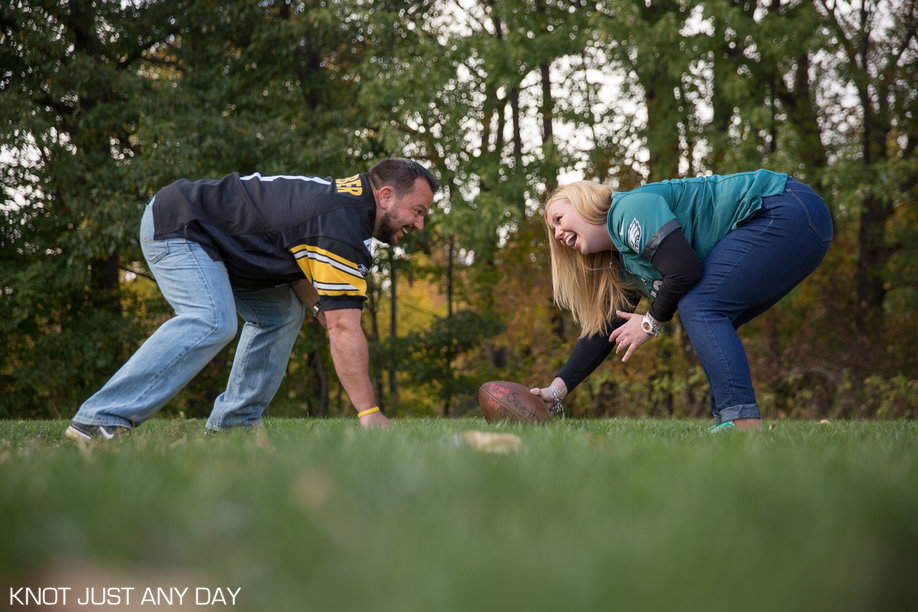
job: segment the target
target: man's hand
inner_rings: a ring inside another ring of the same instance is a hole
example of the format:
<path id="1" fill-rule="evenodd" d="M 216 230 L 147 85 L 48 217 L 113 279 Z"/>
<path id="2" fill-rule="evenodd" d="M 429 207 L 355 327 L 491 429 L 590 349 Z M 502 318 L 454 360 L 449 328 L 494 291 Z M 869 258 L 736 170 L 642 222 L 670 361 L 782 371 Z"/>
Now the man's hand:
<path id="1" fill-rule="evenodd" d="M 320 310 L 317 315 L 313 315 L 313 309 L 318 304 L 319 296 L 315 288 L 309 280 L 303 279 L 289 284 L 299 300 L 305 305 L 308 316 L 315 316 L 315 318 L 322 327 L 327 329 L 326 318 L 325 312 Z"/>
<path id="2" fill-rule="evenodd" d="M 368 429 L 375 428 L 390 429 L 394 427 L 394 425 L 381 411 L 377 411 L 360 418 L 360 423 L 363 428 Z"/>

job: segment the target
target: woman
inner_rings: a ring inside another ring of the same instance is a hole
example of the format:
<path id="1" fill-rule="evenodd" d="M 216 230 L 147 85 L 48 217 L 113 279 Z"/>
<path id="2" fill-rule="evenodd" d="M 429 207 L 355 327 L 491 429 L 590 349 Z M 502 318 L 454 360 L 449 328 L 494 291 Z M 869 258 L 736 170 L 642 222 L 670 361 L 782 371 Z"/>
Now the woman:
<path id="1" fill-rule="evenodd" d="M 563 398 L 600 364 L 613 348 L 626 362 L 638 347 L 658 335 L 677 310 L 709 381 L 714 425 L 711 430 L 762 428 L 747 358 L 736 328 L 770 308 L 820 264 L 832 239 L 832 221 L 824 202 L 811 188 L 785 174 L 760 169 L 754 172 L 665 181 L 618 193 L 584 180 L 560 188 L 546 201 L 545 216 L 550 242 L 554 296 L 557 304 L 570 309 L 582 334 L 563 369 L 547 387 L 531 389 L 557 412 Z M 642 294 L 652 299 L 647 313 L 632 312 Z"/>

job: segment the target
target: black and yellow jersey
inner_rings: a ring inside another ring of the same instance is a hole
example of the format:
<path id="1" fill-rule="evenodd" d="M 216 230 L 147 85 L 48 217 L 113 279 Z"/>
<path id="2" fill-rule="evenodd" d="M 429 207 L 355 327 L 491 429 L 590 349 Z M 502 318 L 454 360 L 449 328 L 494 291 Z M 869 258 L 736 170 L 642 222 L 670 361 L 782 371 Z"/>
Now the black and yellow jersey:
<path id="1" fill-rule="evenodd" d="M 233 287 L 256 289 L 309 279 L 318 291 L 322 309 L 361 308 L 366 298 L 366 278 L 371 262 L 370 248 L 376 212 L 375 200 L 365 174 L 342 179 L 301 176 L 267 176 L 233 173 L 219 180 L 179 180 L 156 193 L 153 206 L 155 240 L 178 237 L 199 243 L 213 259 L 224 262 Z"/>

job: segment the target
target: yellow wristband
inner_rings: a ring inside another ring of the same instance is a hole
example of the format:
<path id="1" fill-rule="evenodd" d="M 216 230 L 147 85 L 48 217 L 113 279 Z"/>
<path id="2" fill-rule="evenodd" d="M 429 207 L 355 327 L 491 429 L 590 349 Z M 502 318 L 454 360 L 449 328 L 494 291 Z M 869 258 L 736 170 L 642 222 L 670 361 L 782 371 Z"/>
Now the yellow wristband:
<path id="1" fill-rule="evenodd" d="M 380 411 L 380 408 L 377 406 L 373 406 L 375 407 L 362 411 L 363 412 L 358 412 L 358 418 L 362 418 L 363 417 L 371 414 Z"/>

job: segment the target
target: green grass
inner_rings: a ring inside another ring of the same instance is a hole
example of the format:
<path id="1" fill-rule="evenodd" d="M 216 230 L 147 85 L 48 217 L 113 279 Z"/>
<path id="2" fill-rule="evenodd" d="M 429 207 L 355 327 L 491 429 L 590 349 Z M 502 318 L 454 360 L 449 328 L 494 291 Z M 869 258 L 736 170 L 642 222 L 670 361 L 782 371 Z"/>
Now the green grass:
<path id="1" fill-rule="evenodd" d="M 399 421 L 396 431 L 362 431 L 353 420 L 271 420 L 266 427 L 270 443 L 250 434 L 204 435 L 202 421 L 152 421 L 129 438 L 87 454 L 60 438 L 66 422 L 0 422 L 0 601 L 9 601 L 9 587 L 72 585 L 74 598 L 88 587 L 134 587 L 131 603 L 138 604 L 145 587 L 189 588 L 188 603 L 196 587 L 240 589 L 234 609 L 266 611 L 693 610 L 913 610 L 918 593 L 918 422 L 781 422 L 771 431 L 710 436 L 704 422 L 640 420 L 564 421 L 546 427 L 488 426 L 481 419 Z M 503 455 L 478 452 L 463 441 L 462 432 L 474 429 L 515 434 L 523 440 L 519 450 Z M 148 603 L 142 609 L 173 609 Z"/>

